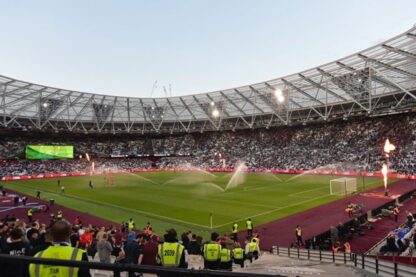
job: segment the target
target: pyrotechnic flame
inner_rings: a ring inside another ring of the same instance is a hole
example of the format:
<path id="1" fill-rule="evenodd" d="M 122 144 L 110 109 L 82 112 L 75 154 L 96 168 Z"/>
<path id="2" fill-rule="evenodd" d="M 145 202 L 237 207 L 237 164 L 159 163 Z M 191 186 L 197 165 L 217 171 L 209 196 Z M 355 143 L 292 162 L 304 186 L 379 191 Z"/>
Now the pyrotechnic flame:
<path id="1" fill-rule="evenodd" d="M 91 165 L 91 170 L 94 171 L 95 171 L 95 162 L 92 162 Z"/>
<path id="2" fill-rule="evenodd" d="M 387 164 L 383 164 L 381 172 L 384 178 L 384 185 L 385 189 L 387 189 L 387 185 L 388 179 L 387 175 L 388 173 L 388 169 Z"/>
<path id="3" fill-rule="evenodd" d="M 85 154 L 87 160 L 90 161 L 90 158 L 88 153 Z"/>
<path id="4" fill-rule="evenodd" d="M 394 150 L 395 150 L 396 146 L 395 148 L 395 145 L 391 144 L 389 140 L 390 139 L 386 139 L 384 147 L 384 152 L 385 152 L 387 157 L 388 157 L 390 152 Z"/>

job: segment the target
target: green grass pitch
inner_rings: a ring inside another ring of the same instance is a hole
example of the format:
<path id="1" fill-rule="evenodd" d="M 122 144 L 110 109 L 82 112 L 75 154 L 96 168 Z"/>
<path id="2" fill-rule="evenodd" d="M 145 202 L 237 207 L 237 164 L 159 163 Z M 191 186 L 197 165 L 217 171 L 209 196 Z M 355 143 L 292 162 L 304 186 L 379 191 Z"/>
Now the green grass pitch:
<path id="1" fill-rule="evenodd" d="M 115 186 L 106 183 L 104 175 L 60 178 L 61 185 L 65 186 L 65 195 L 61 194 L 56 179 L 49 179 L 6 182 L 4 187 L 34 196 L 37 190 L 42 190 L 42 198 L 46 200 L 54 198 L 58 204 L 116 222 L 126 221 L 131 216 L 136 222 L 136 226 L 142 228 L 149 220 L 157 233 L 162 232 L 168 228 L 175 227 L 180 232 L 187 230 L 191 230 L 206 236 L 212 229 L 222 232 L 229 232 L 233 223 L 238 222 L 241 230 L 247 218 L 251 218 L 256 226 L 314 207 L 339 199 L 340 196 L 329 195 L 329 181 L 340 176 L 308 175 L 297 176 L 282 174 L 244 173 L 244 180 L 236 187 L 223 191 L 233 174 L 221 173 L 210 174 L 199 171 L 191 172 L 152 172 L 136 174 L 121 174 L 113 175 Z M 356 182 L 359 190 L 367 189 L 382 185 L 382 179 L 373 177 L 358 177 Z M 91 178 L 94 184 L 94 189 L 89 188 L 88 183 Z M 211 230 L 210 212 L 213 216 L 213 225 Z"/>

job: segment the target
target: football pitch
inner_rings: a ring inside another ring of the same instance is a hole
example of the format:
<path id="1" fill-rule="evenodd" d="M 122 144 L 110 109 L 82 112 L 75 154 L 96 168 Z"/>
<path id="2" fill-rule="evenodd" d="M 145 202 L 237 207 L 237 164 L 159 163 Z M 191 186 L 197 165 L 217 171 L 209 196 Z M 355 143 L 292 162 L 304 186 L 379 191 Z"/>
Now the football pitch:
<path id="1" fill-rule="evenodd" d="M 157 172 L 118 174 L 113 175 L 114 185 L 106 181 L 105 175 L 60 178 L 61 186 L 65 186 L 65 193 L 61 193 L 56 179 L 17 181 L 3 183 L 6 188 L 33 196 L 40 190 L 42 199 L 47 200 L 53 198 L 59 204 L 81 212 L 90 214 L 119 223 L 133 217 L 136 223 L 136 227 L 141 228 L 149 221 L 155 230 L 160 233 L 168 228 L 175 227 L 179 232 L 190 230 L 206 236 L 212 230 L 223 232 L 229 232 L 233 223 L 238 222 L 241 230 L 247 218 L 251 218 L 256 226 L 312 208 L 338 199 L 343 196 L 329 195 L 329 181 L 340 176 L 316 175 L 299 175 L 260 173 L 248 173 L 240 174 L 237 186 L 225 190 L 232 177 L 232 173 L 210 173 L 199 171 L 190 172 Z M 357 186 L 359 191 L 367 190 L 382 185 L 384 180 L 374 177 L 357 177 Z M 93 189 L 88 184 L 91 179 L 93 183 Z M 210 215 L 212 213 L 212 226 Z"/>

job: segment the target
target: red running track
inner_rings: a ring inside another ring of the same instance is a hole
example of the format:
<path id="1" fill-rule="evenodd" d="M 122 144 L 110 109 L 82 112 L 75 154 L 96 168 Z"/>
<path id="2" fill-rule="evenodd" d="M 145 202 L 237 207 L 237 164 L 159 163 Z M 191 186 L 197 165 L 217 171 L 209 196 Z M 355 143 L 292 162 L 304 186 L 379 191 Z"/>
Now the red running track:
<path id="1" fill-rule="evenodd" d="M 416 189 L 416 181 L 400 180 L 389 187 L 390 197 L 383 196 L 384 191 L 384 187 L 380 187 L 369 191 L 363 194 L 358 194 L 351 196 L 320 206 L 265 224 L 255 227 L 259 234 L 261 239 L 261 249 L 270 250 L 272 246 L 289 247 L 295 240 L 295 229 L 297 224 L 301 224 L 302 229 L 303 240 L 311 238 L 329 230 L 331 225 L 336 225 L 340 222 L 344 223 L 352 220 L 344 210 L 349 202 L 365 205 L 363 212 L 377 208 L 388 202 L 392 201 L 391 195 L 401 195 Z M 239 234 L 240 240 L 246 235 L 245 231 Z"/>
<path id="2" fill-rule="evenodd" d="M 356 236 L 351 240 L 352 250 L 355 253 L 361 254 L 366 252 L 380 241 L 386 237 L 388 233 L 389 233 L 403 224 L 407 222 L 407 217 L 406 210 L 415 213 L 416 211 L 416 199 L 414 198 L 406 201 L 402 203 L 404 205 L 400 208 L 400 212 L 397 224 L 394 220 L 394 215 L 388 218 L 384 217 L 371 224 L 374 229 L 370 230 L 365 230 L 365 236 Z M 415 259 L 413 264 L 416 264 L 416 259 Z M 413 258 L 411 262 L 413 263 Z"/>

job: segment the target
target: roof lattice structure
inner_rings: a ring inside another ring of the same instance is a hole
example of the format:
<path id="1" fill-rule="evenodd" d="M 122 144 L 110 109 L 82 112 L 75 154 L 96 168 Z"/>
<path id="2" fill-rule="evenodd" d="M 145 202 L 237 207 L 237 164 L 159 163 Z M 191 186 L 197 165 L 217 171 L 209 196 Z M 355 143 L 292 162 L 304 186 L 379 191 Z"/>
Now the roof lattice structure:
<path id="1" fill-rule="evenodd" d="M 416 26 L 409 30 L 384 42 L 359 52 L 335 61 L 291 75 L 263 82 L 225 90 L 177 97 L 157 98 L 139 98 L 112 96 L 75 91 L 45 86 L 23 81 L 0 75 L 0 126 L 14 128 L 63 130 L 75 132 L 93 132 L 166 133 L 266 127 L 308 122 L 364 114 L 369 115 L 406 111 L 416 109 Z"/>

